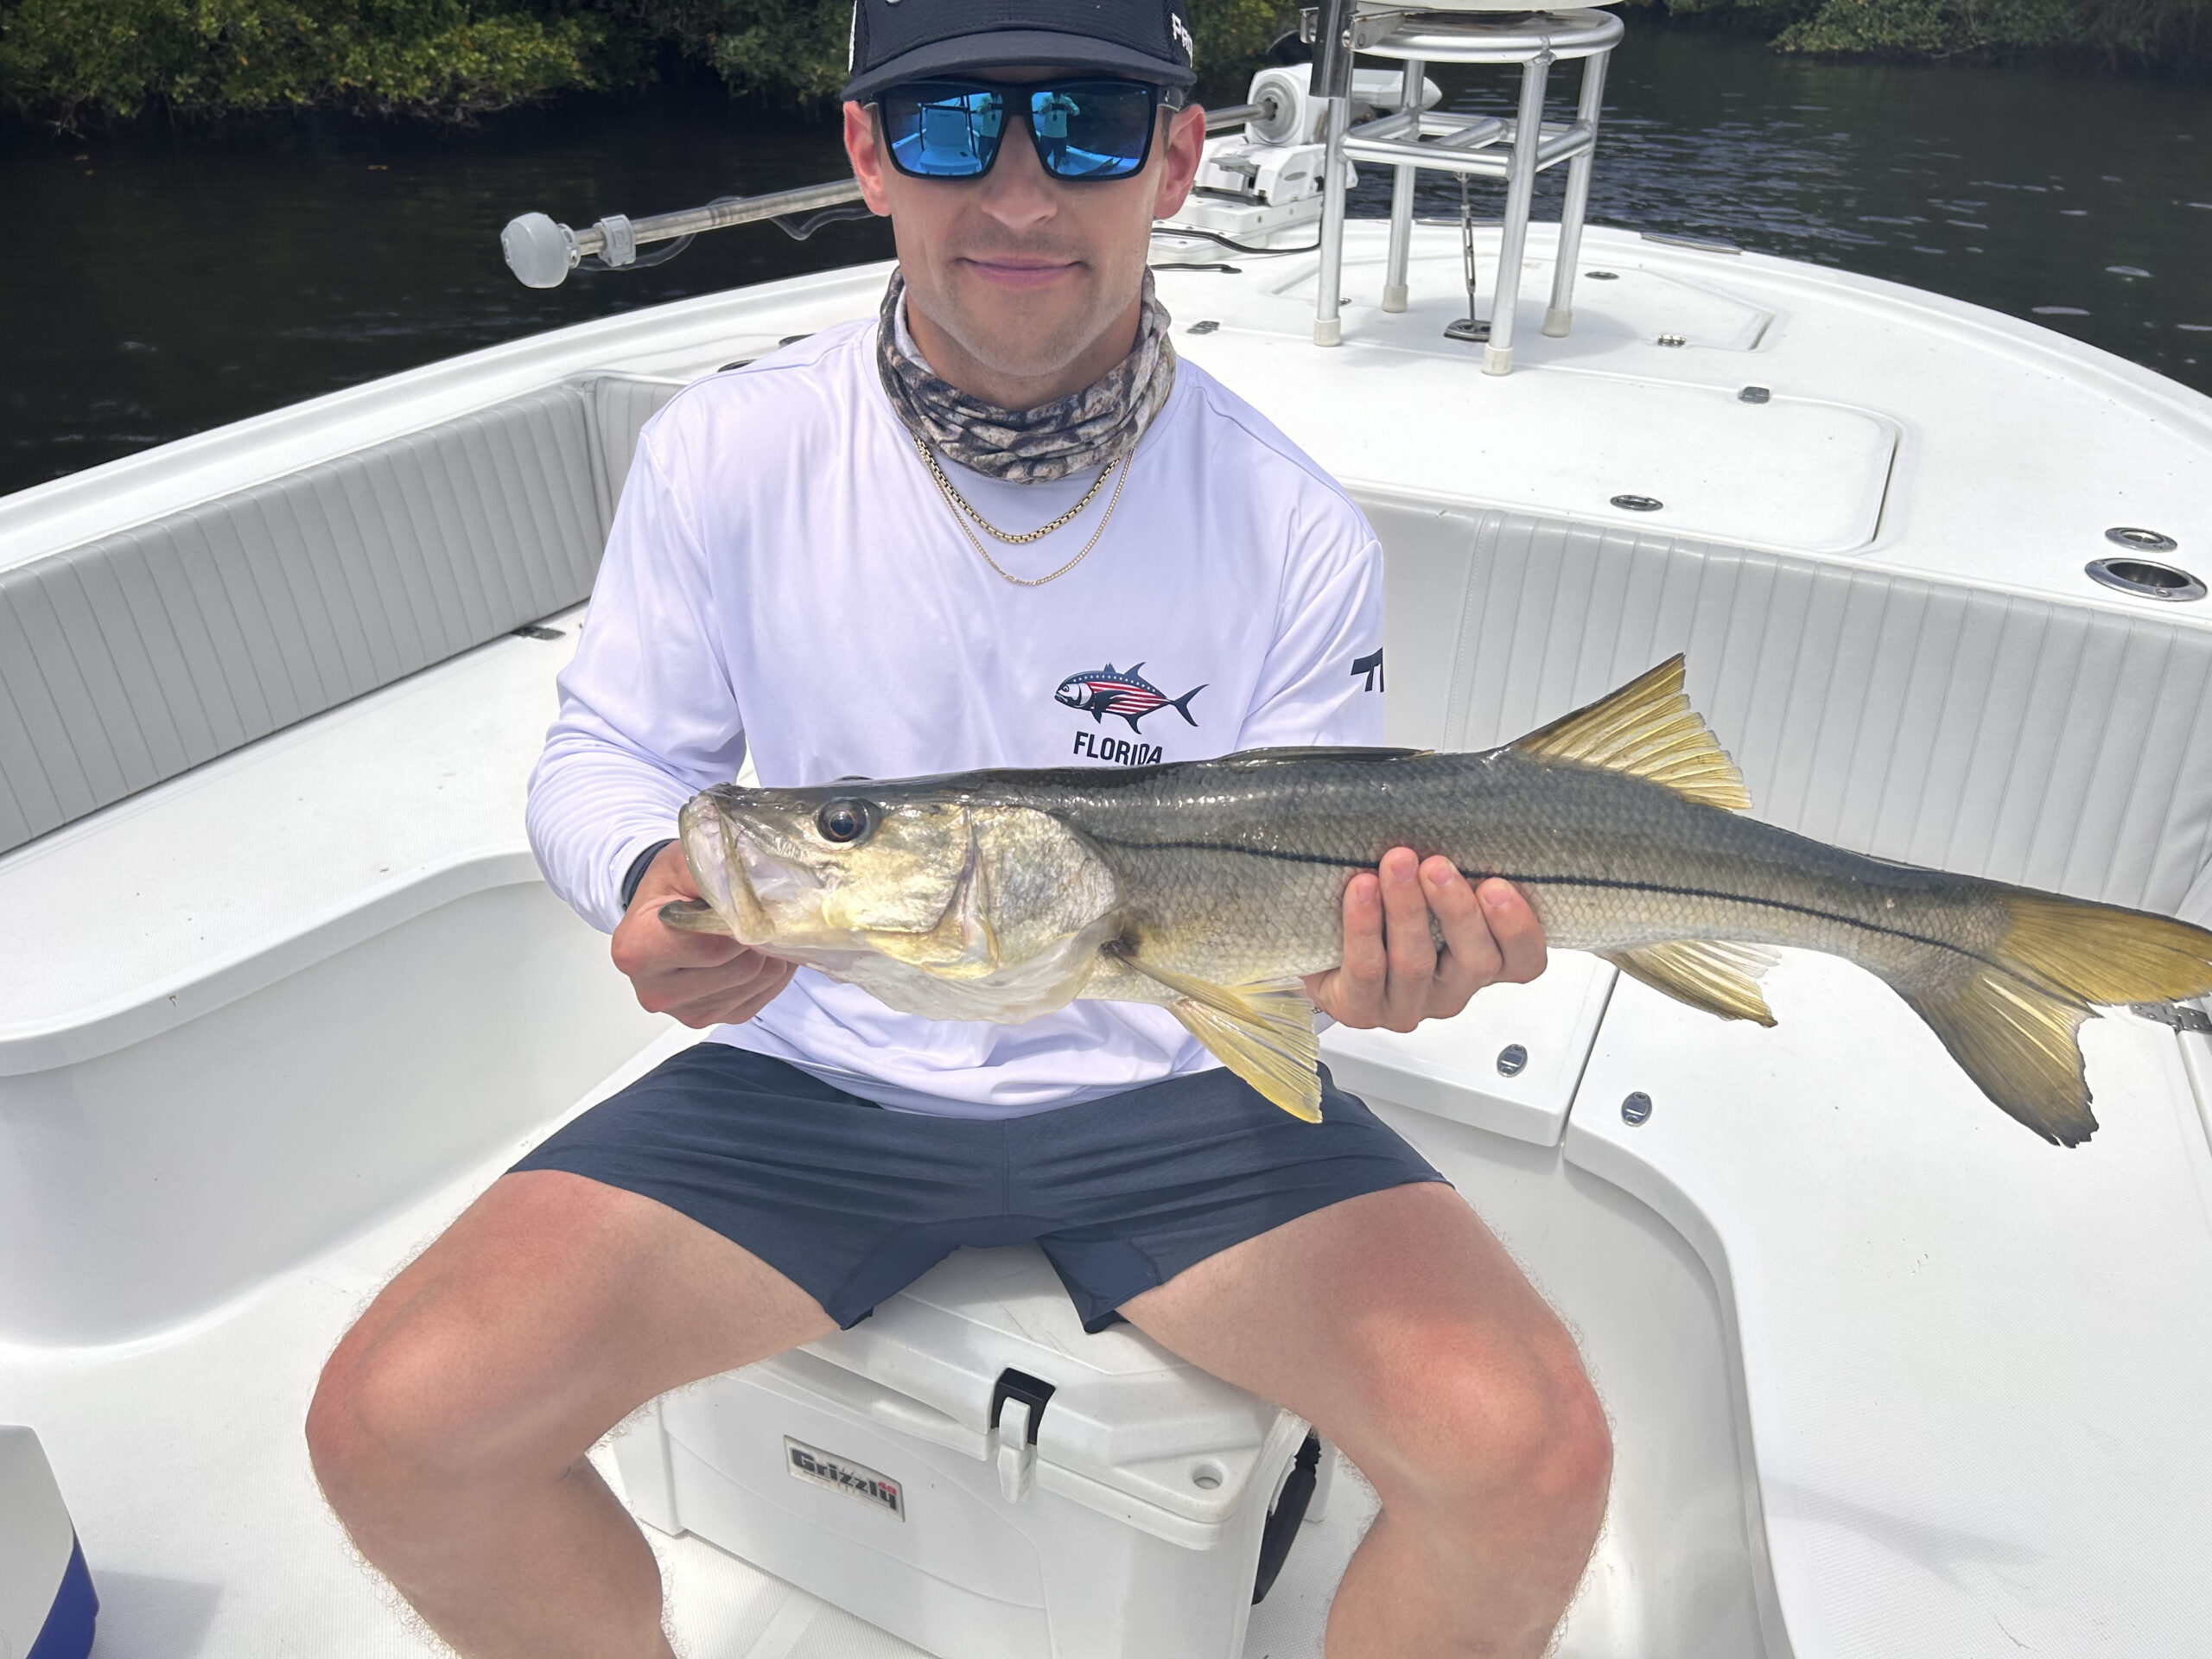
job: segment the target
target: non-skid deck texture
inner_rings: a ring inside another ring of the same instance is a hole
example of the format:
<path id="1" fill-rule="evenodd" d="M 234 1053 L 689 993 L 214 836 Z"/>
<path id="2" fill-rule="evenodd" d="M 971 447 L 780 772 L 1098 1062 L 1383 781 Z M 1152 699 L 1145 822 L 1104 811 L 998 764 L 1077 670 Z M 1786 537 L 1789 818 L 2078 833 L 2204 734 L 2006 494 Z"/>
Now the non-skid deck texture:
<path id="1" fill-rule="evenodd" d="M 1804 834 L 1882 856 L 2212 922 L 2212 632 L 2167 621 L 1850 565 L 1499 512 L 1457 511 L 1370 499 L 1365 505 L 1389 556 L 1393 740 L 1474 749 L 1507 741 L 1567 709 L 1593 700 L 1677 651 L 1687 653 L 1688 695 L 1746 775 L 1756 817 Z"/>
<path id="2" fill-rule="evenodd" d="M 602 376 L 552 386 L 0 573 L 0 853 L 260 738 L 583 600 L 588 594 L 639 426 L 676 389 L 669 384 Z"/>

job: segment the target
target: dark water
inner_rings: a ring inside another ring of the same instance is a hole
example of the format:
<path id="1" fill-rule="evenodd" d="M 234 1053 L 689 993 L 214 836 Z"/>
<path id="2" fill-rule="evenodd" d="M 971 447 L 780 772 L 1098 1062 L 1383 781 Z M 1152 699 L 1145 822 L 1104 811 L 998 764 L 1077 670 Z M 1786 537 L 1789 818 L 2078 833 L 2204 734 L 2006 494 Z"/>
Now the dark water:
<path id="1" fill-rule="evenodd" d="M 346 123 L 188 137 L 143 133 L 82 143 L 19 131 L 0 140 L 0 191 L 13 245 L 0 270 L 0 493 L 292 401 L 559 324 L 748 283 L 888 255 L 889 235 L 879 224 L 832 226 L 803 245 L 763 226 L 710 235 L 671 265 L 536 293 L 514 283 L 498 256 L 499 226 L 533 207 L 579 226 L 612 210 L 638 214 L 829 178 L 843 170 L 834 126 L 767 125 L 711 92 L 524 113 L 474 133 L 437 136 Z M 1592 216 L 1597 222 L 1723 237 L 1751 248 L 1906 282 L 2039 321 L 2212 392 L 2212 91 L 2183 81 L 2035 67 L 1827 64 L 1780 58 L 1741 38 L 1660 29 L 1633 16 L 1612 70 Z M 1454 103 L 1503 104 L 1502 79 L 1440 74 Z M 1382 213 L 1388 184 L 1372 171 L 1354 210 Z M 1421 211 L 1456 213 L 1456 188 L 1438 181 Z"/>

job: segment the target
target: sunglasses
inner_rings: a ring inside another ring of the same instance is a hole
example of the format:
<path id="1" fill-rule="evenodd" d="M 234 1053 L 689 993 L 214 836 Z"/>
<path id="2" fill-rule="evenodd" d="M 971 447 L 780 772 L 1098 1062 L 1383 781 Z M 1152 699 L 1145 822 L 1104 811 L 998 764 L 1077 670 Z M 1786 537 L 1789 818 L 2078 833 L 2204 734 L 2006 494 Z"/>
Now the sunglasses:
<path id="1" fill-rule="evenodd" d="M 1084 79 L 1011 85 L 947 79 L 915 81 L 885 90 L 876 99 L 893 166 L 907 176 L 935 180 L 974 179 L 987 175 L 997 157 L 1012 113 L 1028 126 L 1040 162 L 1048 175 L 1066 181 L 1122 179 L 1138 174 L 1147 163 L 1162 98 L 1161 89 L 1145 82 L 1116 79 Z"/>

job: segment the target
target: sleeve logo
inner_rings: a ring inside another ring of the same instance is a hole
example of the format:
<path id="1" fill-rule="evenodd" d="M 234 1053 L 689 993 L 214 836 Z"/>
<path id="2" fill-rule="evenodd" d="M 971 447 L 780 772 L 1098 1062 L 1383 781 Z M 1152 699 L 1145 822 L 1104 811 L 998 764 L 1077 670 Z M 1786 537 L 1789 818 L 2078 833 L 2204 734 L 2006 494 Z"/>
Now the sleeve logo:
<path id="1" fill-rule="evenodd" d="M 1362 692 L 1376 692 L 1384 690 L 1383 649 L 1379 647 L 1371 653 L 1354 659 L 1349 671 L 1353 677 L 1365 677 Z"/>

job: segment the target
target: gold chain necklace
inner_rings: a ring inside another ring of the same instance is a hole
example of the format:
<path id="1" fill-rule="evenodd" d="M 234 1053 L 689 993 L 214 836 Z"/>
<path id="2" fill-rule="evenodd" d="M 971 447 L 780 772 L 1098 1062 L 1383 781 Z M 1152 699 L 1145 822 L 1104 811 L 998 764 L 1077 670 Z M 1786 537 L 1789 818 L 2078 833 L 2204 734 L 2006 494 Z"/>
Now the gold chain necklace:
<path id="1" fill-rule="evenodd" d="M 1115 487 L 1108 505 L 1092 534 L 1080 551 L 1061 566 L 1039 578 L 1025 578 L 1015 575 L 1001 566 L 968 526 L 971 518 L 1001 541 L 1016 544 L 1032 543 L 1071 522 L 1096 495 L 1109 473 L 1116 470 L 1109 463 L 1077 505 L 1039 530 L 1019 535 L 1007 534 L 991 524 L 963 498 L 943 471 L 929 445 L 917 435 L 915 443 L 940 491 L 955 513 L 955 521 L 971 546 L 995 573 L 1011 584 L 1033 587 L 1046 585 L 1076 568 L 1096 546 L 1118 505 L 1134 456 L 1134 448 L 1121 462 Z"/>
<path id="2" fill-rule="evenodd" d="M 941 491 L 957 509 L 1001 543 L 1016 545 L 1032 543 L 1074 521 L 1096 497 L 1113 467 L 1110 462 L 1101 472 L 1083 497 L 1070 509 L 1050 522 L 1030 532 L 1014 533 L 1001 530 L 986 519 L 957 490 L 943 470 L 931 448 L 918 434 L 913 436 L 916 445 Z"/>

